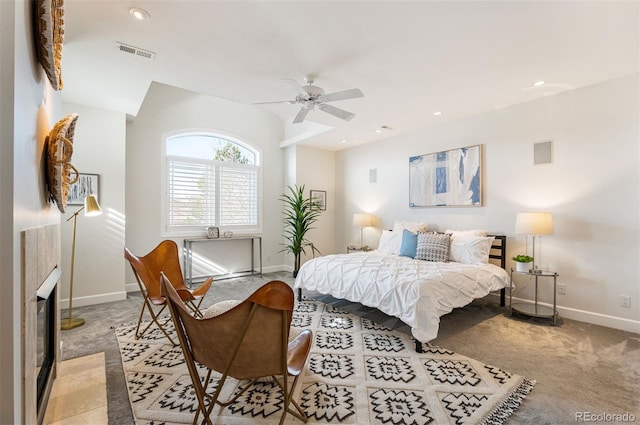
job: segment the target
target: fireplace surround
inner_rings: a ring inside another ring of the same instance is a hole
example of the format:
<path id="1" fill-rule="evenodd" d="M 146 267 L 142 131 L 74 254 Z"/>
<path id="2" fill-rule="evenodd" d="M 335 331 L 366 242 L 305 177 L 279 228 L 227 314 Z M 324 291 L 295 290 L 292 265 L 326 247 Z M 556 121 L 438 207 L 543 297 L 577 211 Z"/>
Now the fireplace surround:
<path id="1" fill-rule="evenodd" d="M 42 424 L 47 406 L 49 396 L 57 371 L 60 358 L 59 340 L 60 324 L 58 308 L 61 271 L 60 266 L 60 224 L 53 224 L 22 231 L 22 297 L 23 301 L 22 316 L 22 391 L 23 423 L 34 424 Z"/>

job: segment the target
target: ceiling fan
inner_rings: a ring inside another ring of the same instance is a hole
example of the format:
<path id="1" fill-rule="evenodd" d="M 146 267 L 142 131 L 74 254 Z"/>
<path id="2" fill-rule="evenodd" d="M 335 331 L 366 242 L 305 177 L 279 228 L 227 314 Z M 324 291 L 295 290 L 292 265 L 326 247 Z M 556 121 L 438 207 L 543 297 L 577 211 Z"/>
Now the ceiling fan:
<path id="1" fill-rule="evenodd" d="M 328 104 L 325 102 L 330 102 L 355 98 L 364 96 L 360 89 L 357 88 L 326 94 L 323 89 L 317 86 L 313 85 L 315 76 L 309 73 L 304 79 L 306 85 L 302 86 L 296 81 L 292 79 L 288 79 L 282 80 L 295 90 L 296 96 L 294 100 L 264 102 L 254 103 L 254 105 L 261 104 L 287 103 L 292 104 L 302 104 L 301 108 L 292 123 L 298 123 L 303 122 L 309 112 L 315 109 L 316 105 L 321 110 L 336 117 L 347 121 L 353 118 L 355 114 Z"/>

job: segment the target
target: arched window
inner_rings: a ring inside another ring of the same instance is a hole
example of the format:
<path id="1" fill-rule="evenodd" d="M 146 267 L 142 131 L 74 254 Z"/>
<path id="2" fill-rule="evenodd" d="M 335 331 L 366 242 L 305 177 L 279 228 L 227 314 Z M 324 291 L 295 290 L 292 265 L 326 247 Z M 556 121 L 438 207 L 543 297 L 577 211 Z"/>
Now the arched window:
<path id="1" fill-rule="evenodd" d="M 261 201 L 260 162 L 259 151 L 248 144 L 233 138 L 214 133 L 200 132 L 186 132 L 164 137 L 165 183 L 163 210 L 165 216 L 163 222 L 165 235 L 202 235 L 207 226 L 217 226 L 225 230 L 237 231 L 241 233 L 256 232 L 261 229 L 260 205 Z"/>

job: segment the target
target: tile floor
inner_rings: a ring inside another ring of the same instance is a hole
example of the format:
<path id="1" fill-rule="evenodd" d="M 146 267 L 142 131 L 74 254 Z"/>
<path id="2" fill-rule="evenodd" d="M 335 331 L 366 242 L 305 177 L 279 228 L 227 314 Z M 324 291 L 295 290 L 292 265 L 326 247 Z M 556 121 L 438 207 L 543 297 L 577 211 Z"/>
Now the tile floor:
<path id="1" fill-rule="evenodd" d="M 61 362 L 50 396 L 44 420 L 44 425 L 108 425 L 105 363 L 105 352 L 98 353 Z"/>

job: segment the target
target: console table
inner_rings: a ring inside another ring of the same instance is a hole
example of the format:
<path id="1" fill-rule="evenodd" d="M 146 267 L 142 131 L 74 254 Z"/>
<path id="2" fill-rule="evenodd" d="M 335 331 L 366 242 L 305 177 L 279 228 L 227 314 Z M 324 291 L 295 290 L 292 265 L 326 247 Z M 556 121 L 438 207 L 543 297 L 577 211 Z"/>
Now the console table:
<path id="1" fill-rule="evenodd" d="M 185 283 L 191 287 L 194 279 L 193 274 L 192 266 L 193 258 L 193 245 L 199 243 L 222 243 L 232 241 L 246 240 L 250 242 L 251 256 L 251 266 L 250 270 L 245 270 L 228 274 L 227 275 L 215 276 L 216 280 L 226 279 L 235 277 L 253 275 L 258 275 L 262 276 L 262 240 L 261 236 L 245 235 L 247 236 L 236 236 L 228 238 L 186 238 L 183 242 L 184 251 L 183 256 L 184 265 L 183 270 Z M 258 246 L 259 267 L 256 271 L 255 245 L 257 240 Z"/>

